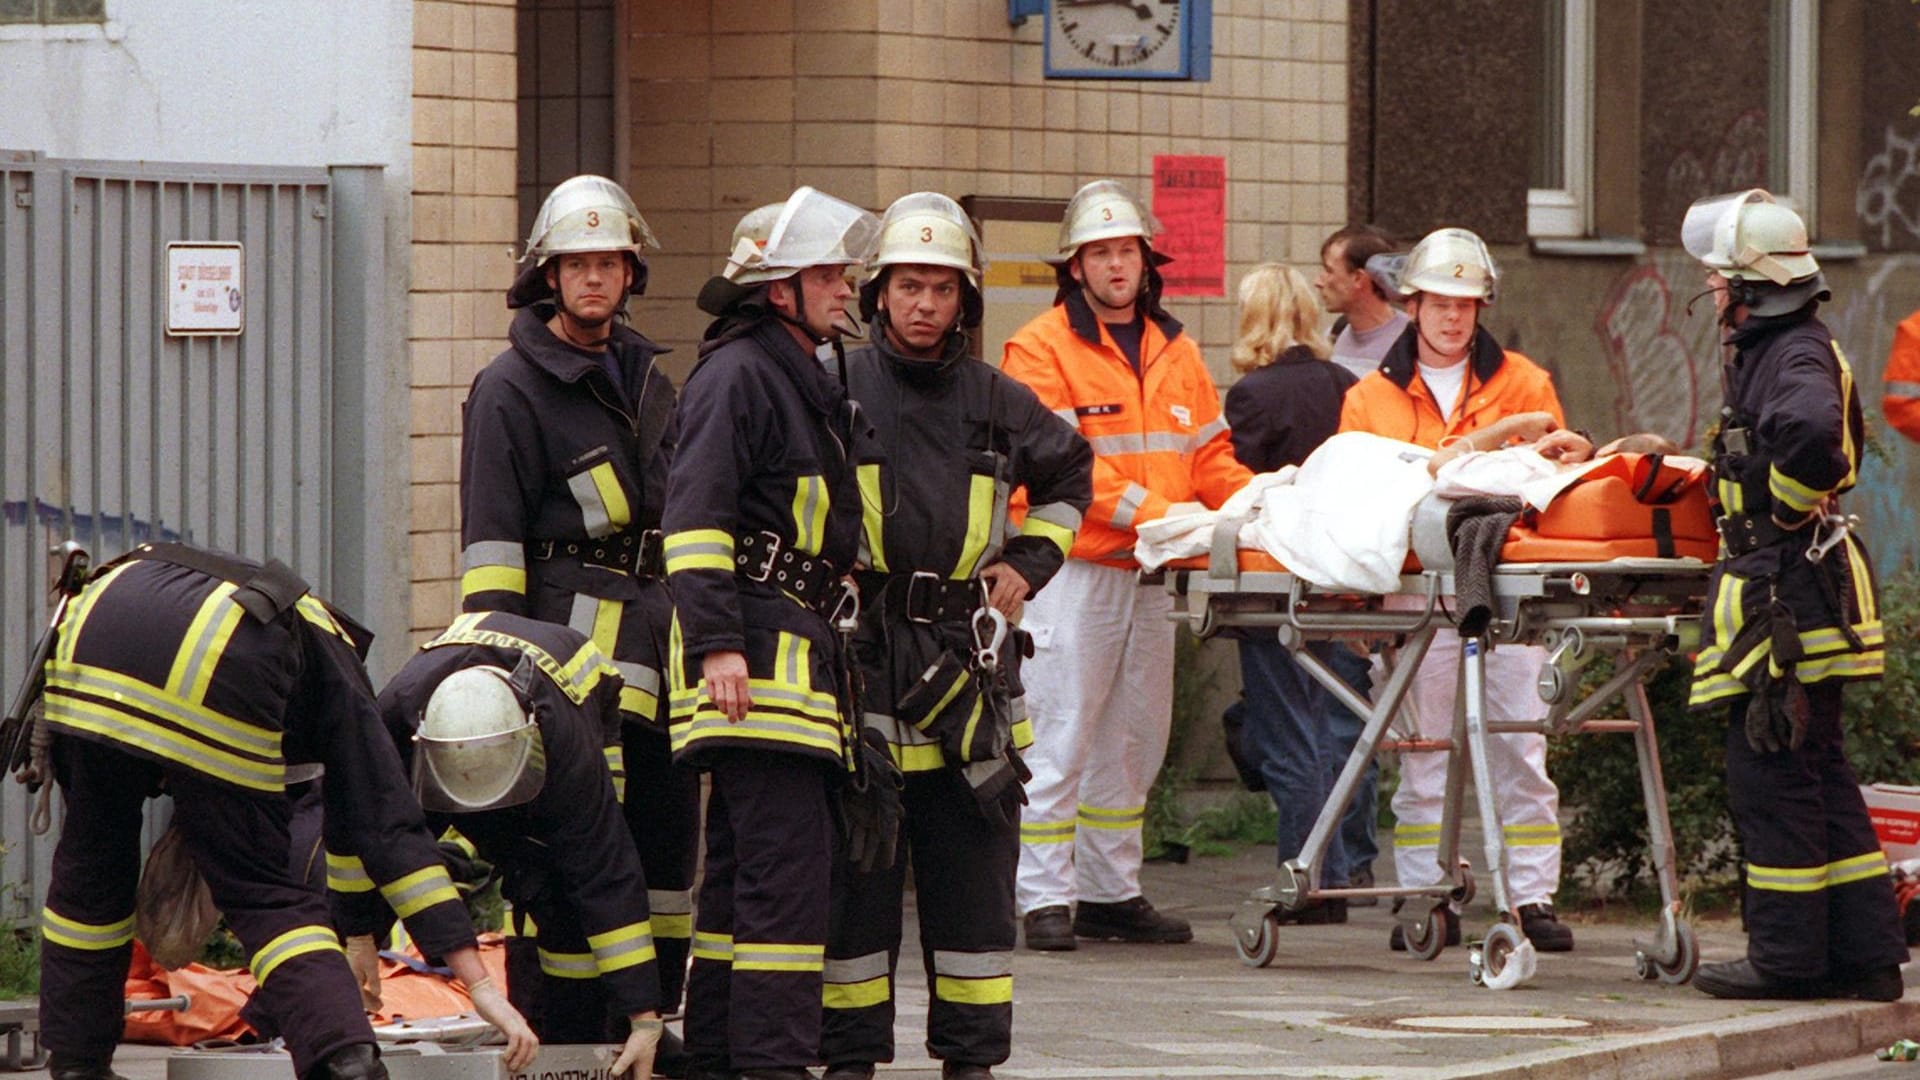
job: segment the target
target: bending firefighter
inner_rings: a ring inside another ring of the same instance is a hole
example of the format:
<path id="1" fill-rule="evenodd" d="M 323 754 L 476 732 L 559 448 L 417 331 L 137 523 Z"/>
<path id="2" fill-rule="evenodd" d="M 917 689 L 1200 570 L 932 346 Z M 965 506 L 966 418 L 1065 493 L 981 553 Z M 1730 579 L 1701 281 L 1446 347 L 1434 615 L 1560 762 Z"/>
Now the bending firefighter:
<path id="1" fill-rule="evenodd" d="M 641 252 L 658 244 L 623 188 L 606 178 L 583 174 L 556 186 L 537 215 L 528 239 L 525 264 L 508 293 L 510 346 L 478 374 L 464 408 L 461 481 L 463 543 L 462 606 L 466 612 L 498 611 L 569 626 L 595 642 L 621 672 L 622 755 L 613 764 L 628 828 L 645 870 L 660 963 L 661 1007 L 671 1013 L 680 1003 L 690 939 L 699 786 L 693 772 L 673 767 L 659 695 L 671 604 L 665 585 L 659 530 L 675 436 L 673 387 L 654 361 L 662 349 L 624 323 L 627 300 L 644 292 L 648 269 Z M 536 992 L 543 982 L 523 912 L 516 908 L 509 924 L 510 992 L 543 1036 L 548 1036 L 546 1011 Z M 662 1063 L 679 1058 L 677 1041 L 668 1033 Z"/>
<path id="2" fill-rule="evenodd" d="M 666 563 L 676 603 L 669 668 L 672 746 L 677 761 L 709 772 L 705 862 L 688 995 L 686 1045 L 697 1075 L 777 1080 L 803 1077 L 819 1053 L 822 991 L 834 833 L 831 803 L 848 773 L 850 704 L 838 624 L 858 611 L 854 593 L 841 579 L 854 565 L 861 519 L 851 446 L 857 422 L 835 369 L 847 298 L 846 269 L 865 261 L 879 223 L 872 214 L 804 186 L 776 210 L 747 215 L 725 271 L 701 290 L 701 307 L 717 316 L 683 389 L 680 439 L 664 513 Z"/>
<path id="3" fill-rule="evenodd" d="M 330 889 L 376 896 L 397 914 L 426 956 L 447 962 L 483 1017 L 507 1033 L 509 1066 L 524 1067 L 537 1047 L 536 1037 L 482 968 L 470 923 L 379 719 L 361 660 L 372 636 L 317 598 L 288 568 L 165 543 L 143 546 L 106 567 L 70 604 L 46 672 L 45 721 L 53 731 L 52 763 L 67 804 L 43 917 L 41 1033 L 56 1080 L 107 1080 L 123 1023 L 122 995 L 131 953 L 143 803 L 161 792 L 173 796 L 173 820 L 221 912 L 247 952 L 257 988 L 245 1016 L 263 1036 L 283 1036 L 301 1080 L 386 1078 L 362 1005 L 361 985 L 377 986 L 378 964 L 372 936 L 382 920 L 377 904 L 341 902 L 330 916 L 327 898 L 290 874 L 288 774 L 307 762 L 324 765 L 325 843 Z"/>
<path id="4" fill-rule="evenodd" d="M 1815 311 L 1830 296 L 1798 214 L 1758 189 L 1699 200 L 1689 210 L 1682 228 L 1684 246 L 1703 263 L 1725 335 L 1725 404 L 1712 448 L 1712 495 L 1723 545 L 1712 576 L 1690 706 L 1730 705 L 1726 750 L 1728 798 L 1745 857 L 1747 956 L 1742 960 L 1701 965 L 1693 984 L 1716 997 L 1751 999 L 1842 997 L 1892 1002 L 1905 992 L 1899 966 L 1909 958 L 1886 862 L 1844 751 L 1841 717 L 1843 683 L 1880 677 L 1886 661 L 1874 577 L 1837 497 L 1855 485 L 1864 444 L 1863 413 L 1851 367 Z"/>
<path id="5" fill-rule="evenodd" d="M 1019 678 L 1025 634 L 1007 621 L 1061 567 L 1091 496 L 1091 451 L 1073 428 L 1038 402 L 1031 390 L 968 355 L 967 330 L 981 322 L 980 249 L 971 221 L 954 201 L 935 192 L 905 195 L 887 210 L 860 300 L 871 343 L 848 356 L 849 390 L 875 428 L 878 456 L 859 464 L 866 570 L 857 575 L 864 607 L 852 654 L 861 676 L 863 725 L 881 736 L 904 773 L 904 838 L 918 897 L 922 958 L 932 992 L 927 1019 L 929 1049 L 949 1078 L 984 1078 L 1010 1054 L 1015 877 L 1022 792 L 1018 752 L 1032 742 Z M 822 1052 L 829 1080 L 861 1080 L 894 1056 L 894 977 L 900 945 L 907 858 L 864 871 L 845 858 L 836 864 L 836 898 L 827 952 Z M 1031 506 L 1022 525 L 1012 530 L 1007 515 L 1011 493 L 1022 487 Z"/>

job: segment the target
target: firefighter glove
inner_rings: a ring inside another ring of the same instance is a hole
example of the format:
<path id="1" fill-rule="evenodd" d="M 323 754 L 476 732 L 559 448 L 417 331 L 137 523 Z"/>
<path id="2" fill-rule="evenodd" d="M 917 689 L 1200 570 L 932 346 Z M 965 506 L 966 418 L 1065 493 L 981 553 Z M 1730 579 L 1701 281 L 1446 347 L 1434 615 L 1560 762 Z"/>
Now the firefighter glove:
<path id="1" fill-rule="evenodd" d="M 1810 707 L 1804 686 L 1790 677 L 1783 679 L 1769 679 L 1750 699 L 1746 715 L 1746 737 L 1751 748 L 1758 753 L 1777 753 L 1783 750 L 1798 750 L 1804 743 L 1810 717 Z"/>
<path id="2" fill-rule="evenodd" d="M 849 861 L 862 873 L 891 868 L 894 863 L 902 813 L 901 798 L 904 778 L 889 752 L 885 738 L 878 730 L 861 727 L 855 749 L 857 758 L 854 778 L 842 791 L 842 809 Z"/>
<path id="3" fill-rule="evenodd" d="M 377 945 L 372 935 L 353 935 L 345 940 L 345 952 L 355 980 L 359 987 L 364 1011 L 376 1013 L 382 1010 L 380 959 Z"/>

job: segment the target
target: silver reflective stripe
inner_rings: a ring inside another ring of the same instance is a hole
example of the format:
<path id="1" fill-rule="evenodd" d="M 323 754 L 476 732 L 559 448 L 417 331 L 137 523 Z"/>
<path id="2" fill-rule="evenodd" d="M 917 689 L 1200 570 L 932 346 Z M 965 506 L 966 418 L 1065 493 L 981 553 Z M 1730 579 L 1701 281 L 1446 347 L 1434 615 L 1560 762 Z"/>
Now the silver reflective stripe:
<path id="1" fill-rule="evenodd" d="M 614 963 L 621 958 L 636 954 L 651 954 L 655 952 L 655 945 L 651 933 L 643 933 L 614 943 L 591 946 L 596 971 L 617 970 L 624 965 Z"/>
<path id="2" fill-rule="evenodd" d="M 1080 429 L 1080 424 L 1076 410 L 1070 407 L 1053 410 L 1054 414 L 1073 427 L 1076 431 Z"/>
<path id="3" fill-rule="evenodd" d="M 1011 974 L 1012 957 L 1010 952 L 971 953 L 935 950 L 933 954 L 933 966 L 936 974 L 964 978 L 989 978 L 1007 976 Z"/>
<path id="4" fill-rule="evenodd" d="M 910 725 L 904 724 L 892 715 L 867 712 L 863 714 L 863 726 L 878 731 L 889 743 L 897 745 L 919 745 L 936 743 L 936 740 Z"/>
<path id="5" fill-rule="evenodd" d="M 1115 527 L 1126 528 L 1131 527 L 1135 517 L 1150 493 L 1143 486 L 1130 482 L 1119 500 L 1112 518 L 1112 523 Z"/>
<path id="6" fill-rule="evenodd" d="M 502 566 L 525 570 L 525 553 L 523 544 L 510 541 L 477 541 L 464 548 L 462 559 L 462 572 L 485 566 Z"/>
<path id="7" fill-rule="evenodd" d="M 658 696 L 661 683 L 660 676 L 657 670 L 640 664 L 613 660 L 613 665 L 620 673 L 627 688 Z"/>
<path id="8" fill-rule="evenodd" d="M 803 970 L 820 970 L 824 964 L 824 950 L 822 946 L 814 946 L 759 943 L 744 943 L 736 941 L 734 945 L 735 968 L 766 969 L 773 965 Z"/>
<path id="9" fill-rule="evenodd" d="M 1145 435 L 1135 434 L 1125 434 L 1090 437 L 1087 441 L 1096 455 L 1108 455 L 1164 451 L 1184 454 L 1194 443 L 1193 437 L 1171 432 L 1153 432 Z"/>
<path id="10" fill-rule="evenodd" d="M 1228 430 L 1229 426 L 1223 415 L 1200 428 L 1191 438 L 1190 449 L 1196 449 L 1205 444 L 1217 435 Z"/>
<path id="11" fill-rule="evenodd" d="M 1054 524 L 1077 532 L 1083 520 L 1082 512 L 1070 504 L 1062 502 L 1055 502 L 1032 507 L 1029 512 L 1029 517 Z"/>
<path id="12" fill-rule="evenodd" d="M 881 951 L 844 959 L 827 959 L 823 967 L 824 981 L 828 983 L 849 984 L 885 977 L 890 974 L 888 952 Z"/>
<path id="13" fill-rule="evenodd" d="M 568 478 L 567 484 L 582 512 L 584 530 L 588 537 L 597 539 L 607 536 L 614 531 L 604 502 L 590 474 L 592 470 L 585 470 Z"/>
<path id="14" fill-rule="evenodd" d="M 1920 383 L 1904 381 L 1886 381 L 1884 385 L 1884 396 L 1891 397 L 1920 398 Z"/>
<path id="15" fill-rule="evenodd" d="M 574 594 L 568 622 L 569 627 L 587 638 L 592 639 L 600 602 L 597 598 L 583 594 Z"/>
<path id="16" fill-rule="evenodd" d="M 238 606 L 231 598 L 238 588 L 230 583 L 221 583 L 205 601 L 196 622 L 205 617 L 201 630 L 192 645 L 189 661 L 183 670 L 176 692 L 191 701 L 192 690 L 200 681 L 201 669 L 209 661 L 208 653 L 227 618 L 230 610 L 237 611 Z M 216 656 L 213 660 L 216 664 L 220 658 Z"/>
<path id="17" fill-rule="evenodd" d="M 539 965 L 543 973 L 562 978 L 587 979 L 598 977 L 599 972 L 593 953 L 556 953 L 537 948 Z"/>
<path id="18" fill-rule="evenodd" d="M 648 889 L 647 895 L 650 912 L 656 915 L 689 915 L 693 909 L 691 890 L 660 890 Z"/>

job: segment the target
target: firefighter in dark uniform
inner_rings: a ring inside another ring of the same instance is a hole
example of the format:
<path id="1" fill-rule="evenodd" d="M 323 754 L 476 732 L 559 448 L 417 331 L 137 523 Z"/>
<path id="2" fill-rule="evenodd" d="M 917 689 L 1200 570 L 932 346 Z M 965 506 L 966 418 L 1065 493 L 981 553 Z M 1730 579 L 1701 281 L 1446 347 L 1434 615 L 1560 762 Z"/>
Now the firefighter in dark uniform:
<path id="1" fill-rule="evenodd" d="M 511 346 L 477 376 L 465 407 L 461 475 L 463 527 L 462 604 L 466 612 L 501 611 L 570 626 L 596 642 L 623 676 L 625 814 L 648 880 L 664 1010 L 673 1013 L 680 1001 L 691 934 L 691 897 L 698 810 L 697 776 L 672 766 L 660 702 L 661 665 L 671 608 L 659 552 L 659 523 L 674 440 L 674 389 L 653 360 L 663 350 L 622 321 L 626 299 L 643 293 L 648 272 L 641 249 L 658 245 L 623 188 L 601 176 L 578 176 L 554 188 L 535 219 L 523 268 L 508 294 Z M 510 940 L 512 997 L 540 1029 L 533 951 Z M 669 1033 L 661 1064 L 677 1056 L 677 1043 Z"/>
<path id="2" fill-rule="evenodd" d="M 969 356 L 966 329 L 980 324 L 980 244 L 966 213 L 944 194 L 908 194 L 888 208 L 860 300 L 871 343 L 848 356 L 849 390 L 875 429 L 881 460 L 860 465 L 865 555 L 859 581 L 864 610 L 853 653 L 861 671 L 863 724 L 882 733 L 906 778 L 903 799 L 904 836 L 919 899 L 920 939 L 929 988 L 928 1047 L 948 1078 L 984 1078 L 1010 1054 L 1020 782 L 1015 755 L 1032 740 L 1017 681 L 1022 634 L 1002 621 L 1060 568 L 1091 497 L 1092 452 L 1085 440 L 1022 384 Z M 893 974 L 898 964 L 907 859 L 864 873 L 840 860 L 825 975 L 823 1055 L 829 1080 L 861 1080 L 894 1056 Z M 1022 487 L 1030 506 L 1022 525 L 1009 529 L 1009 495 Z"/>
<path id="3" fill-rule="evenodd" d="M 1884 667 L 1883 634 L 1870 566 L 1837 497 L 1855 485 L 1864 444 L 1863 417 L 1852 370 L 1815 310 L 1829 294 L 1798 215 L 1758 189 L 1700 200 L 1690 208 L 1682 231 L 1686 249 L 1705 264 L 1730 355 L 1724 369 L 1725 403 L 1713 447 L 1713 495 L 1722 542 L 1694 673 L 1690 706 L 1731 705 L 1726 755 L 1729 802 L 1745 855 L 1747 958 L 1701 966 L 1694 985 L 1716 997 L 1754 999 L 1835 997 L 1890 1001 L 1904 994 L 1899 966 L 1908 956 L 1888 869 L 1843 747 L 1841 688 L 1846 681 L 1880 677 Z"/>
<path id="4" fill-rule="evenodd" d="M 379 717 L 361 660 L 372 636 L 320 600 L 287 568 L 170 544 L 144 545 L 106 567 L 69 605 L 46 669 L 44 721 L 53 733 L 52 762 L 67 804 L 43 917 L 41 1032 L 55 1080 L 107 1080 L 123 1023 L 122 996 L 131 954 L 143 802 L 163 790 L 174 798 L 174 819 L 212 896 L 245 949 L 258 986 L 247 1013 L 257 1029 L 284 1037 L 300 1078 L 385 1078 L 360 997 L 372 948 L 346 955 L 325 896 L 291 875 L 287 781 L 290 765 L 322 764 L 327 860 L 383 899 L 429 957 L 441 957 L 466 984 L 481 1015 L 509 1034 L 509 1059 L 525 1065 L 538 1045 L 526 1023 L 485 976 L 465 906 L 454 889 Z M 338 920 L 338 931 L 370 946 L 378 905 L 359 905 L 360 917 Z"/>
<path id="5" fill-rule="evenodd" d="M 595 643 L 570 628 L 502 613 L 465 614 L 412 658 L 378 696 L 379 711 L 406 764 L 431 827 L 455 829 L 504 874 L 503 894 L 537 922 L 538 961 L 544 975 L 542 1040 L 549 1043 L 627 1042 L 611 1072 L 639 1064 L 636 1076 L 648 1076 L 661 1032 L 659 982 L 644 874 L 624 824 L 609 766 L 622 754 L 619 674 Z"/>
<path id="6" fill-rule="evenodd" d="M 675 759 L 710 773 L 705 862 L 688 995 L 686 1046 L 697 1075 L 800 1079 L 818 1056 L 833 833 L 830 803 L 850 764 L 846 672 L 834 623 L 858 607 L 842 578 L 854 565 L 861 519 L 852 452 L 855 413 L 834 370 L 849 288 L 845 272 L 863 261 L 879 224 L 872 214 L 804 186 L 787 199 L 769 225 L 761 211 L 744 220 L 726 269 L 701 291 L 701 307 L 717 316 L 682 391 L 680 434 L 664 516 L 665 558 L 676 604 L 668 675 Z"/>

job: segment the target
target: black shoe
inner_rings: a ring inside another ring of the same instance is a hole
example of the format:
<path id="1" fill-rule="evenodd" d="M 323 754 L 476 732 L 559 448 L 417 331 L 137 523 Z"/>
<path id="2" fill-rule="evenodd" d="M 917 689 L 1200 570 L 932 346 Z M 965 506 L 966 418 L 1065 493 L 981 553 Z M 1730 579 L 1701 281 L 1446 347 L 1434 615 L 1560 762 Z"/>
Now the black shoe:
<path id="1" fill-rule="evenodd" d="M 1345 924 L 1348 920 L 1348 900 L 1344 898 L 1330 898 L 1311 902 L 1305 907 L 1296 911 L 1275 910 L 1276 919 L 1279 924 L 1312 925 Z"/>
<path id="2" fill-rule="evenodd" d="M 1550 903 L 1520 905 L 1518 914 L 1523 932 L 1537 952 L 1569 952 L 1574 950 L 1574 938 L 1570 928 L 1559 922 Z"/>
<path id="3" fill-rule="evenodd" d="M 965 1062 L 943 1061 L 941 1075 L 943 1080 L 993 1080 L 993 1075 L 989 1066 Z"/>
<path id="4" fill-rule="evenodd" d="M 388 1080 L 389 1072 L 380 1059 L 377 1047 L 370 1043 L 355 1043 L 339 1049 L 305 1074 L 303 1080 Z"/>
<path id="5" fill-rule="evenodd" d="M 1828 996 L 1821 981 L 1784 979 L 1768 976 L 1756 970 L 1748 959 L 1733 961 L 1701 964 L 1692 980 L 1694 987 L 1715 998 L 1749 1000 L 1805 1000 Z"/>
<path id="6" fill-rule="evenodd" d="M 853 1062 L 831 1065 L 822 1076 L 822 1080 L 871 1080 L 875 1076 L 876 1066 L 872 1063 Z"/>
<path id="7" fill-rule="evenodd" d="M 1077 948 L 1074 922 L 1066 905 L 1050 905 L 1027 913 L 1023 919 L 1026 947 L 1031 950 L 1044 951 L 1071 951 Z"/>
<path id="8" fill-rule="evenodd" d="M 1895 964 L 1879 968 L 1843 976 L 1832 976 L 1825 982 L 1826 997 L 1881 1002 L 1899 1001 L 1904 997 L 1905 989 L 1901 968 Z"/>
<path id="9" fill-rule="evenodd" d="M 80 1060 L 64 1058 L 56 1054 L 50 1058 L 48 1068 L 50 1080 L 127 1080 L 127 1078 L 114 1072 L 111 1067 L 111 1058 L 100 1060 Z"/>
<path id="10" fill-rule="evenodd" d="M 1137 896 L 1128 900 L 1110 903 L 1082 901 L 1079 905 L 1071 928 L 1077 936 L 1094 939 L 1144 943 L 1186 943 L 1192 940 L 1191 926 L 1186 920 L 1158 912 L 1144 896 Z"/>
<path id="11" fill-rule="evenodd" d="M 690 1074 L 691 1062 L 681 1037 L 669 1028 L 663 1028 L 656 1048 L 653 1067 L 653 1075 L 674 1080 L 685 1080 Z"/>
<path id="12" fill-rule="evenodd" d="M 1350 870 L 1348 888 L 1373 888 L 1376 882 L 1370 865 L 1362 867 L 1355 867 Z M 1371 907 L 1378 906 L 1379 900 L 1378 896 L 1348 897 L 1346 903 L 1351 907 Z"/>
<path id="13" fill-rule="evenodd" d="M 1462 939 L 1459 917 L 1450 910 L 1444 909 L 1438 914 L 1445 919 L 1445 929 L 1444 946 L 1451 947 L 1460 945 Z M 1404 926 L 1396 922 L 1391 931 L 1389 946 L 1391 951 L 1400 952 L 1407 951 Z"/>

